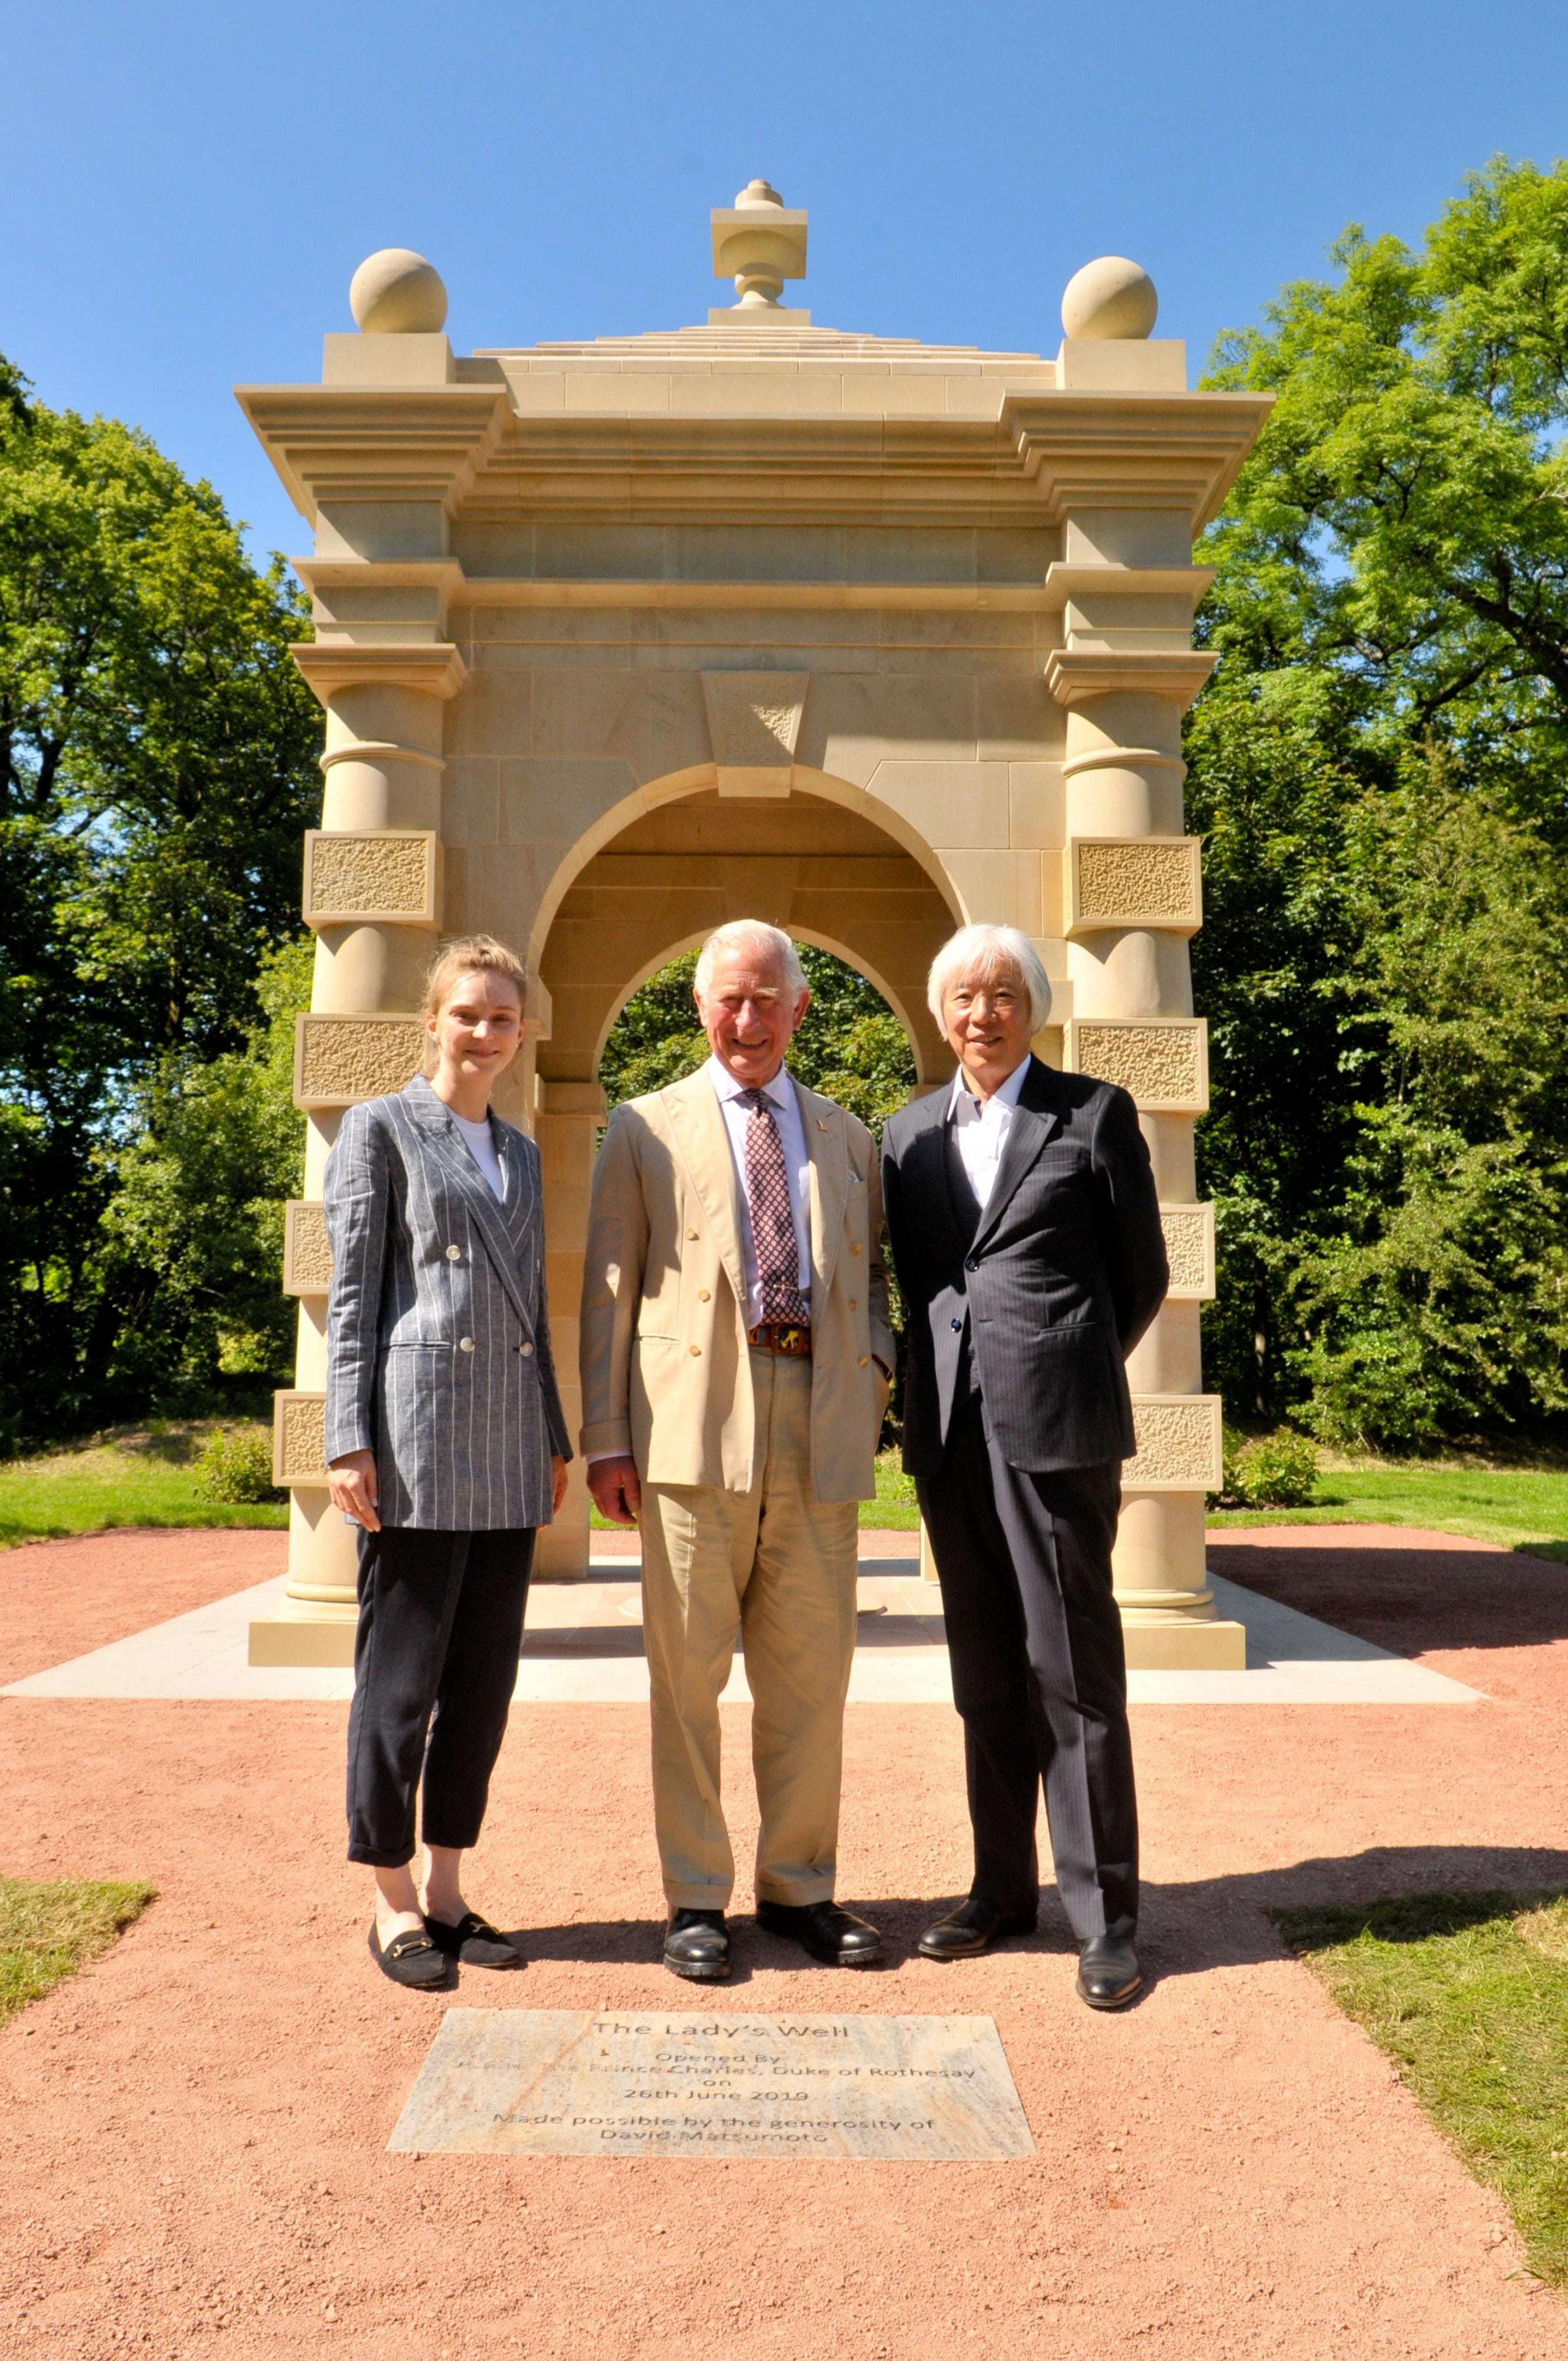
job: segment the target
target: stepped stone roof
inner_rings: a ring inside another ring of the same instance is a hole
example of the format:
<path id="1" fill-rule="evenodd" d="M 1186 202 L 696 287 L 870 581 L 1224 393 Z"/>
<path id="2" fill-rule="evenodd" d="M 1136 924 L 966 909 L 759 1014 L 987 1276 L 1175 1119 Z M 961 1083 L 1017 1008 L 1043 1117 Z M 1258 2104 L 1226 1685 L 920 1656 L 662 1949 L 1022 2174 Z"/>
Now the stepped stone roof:
<path id="1" fill-rule="evenodd" d="M 499 360 L 512 368 L 556 368 L 562 363 L 707 368 L 732 361 L 753 369 L 760 361 L 786 368 L 821 363 L 837 369 L 861 365 L 873 368 L 927 368 L 943 374 L 993 375 L 1052 385 L 1057 381 L 1056 363 L 1034 353 L 989 351 L 973 346 L 923 343 L 919 339 L 842 331 L 825 327 L 762 323 L 754 327 L 727 323 L 581 340 L 554 340 L 527 346 L 478 347 L 474 358 Z"/>

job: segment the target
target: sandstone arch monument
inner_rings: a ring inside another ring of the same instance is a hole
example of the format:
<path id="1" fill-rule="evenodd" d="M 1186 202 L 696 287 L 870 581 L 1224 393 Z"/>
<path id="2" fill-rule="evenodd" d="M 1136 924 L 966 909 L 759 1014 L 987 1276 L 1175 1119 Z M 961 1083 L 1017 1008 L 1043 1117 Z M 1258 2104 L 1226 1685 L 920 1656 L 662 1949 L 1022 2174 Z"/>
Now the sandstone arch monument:
<path id="1" fill-rule="evenodd" d="M 526 948 L 538 986 L 502 1111 L 533 1130 L 543 1158 L 557 1358 L 575 1411 L 576 1301 L 605 1034 L 637 982 L 725 917 L 759 914 L 850 959 L 876 983 L 909 1033 L 921 1088 L 952 1071 L 924 1005 L 924 967 L 950 927 L 971 918 L 1015 923 L 1040 944 L 1056 997 L 1042 1054 L 1132 1090 L 1155 1162 L 1176 1275 L 1171 1298 L 1133 1363 L 1139 1449 L 1128 1469 L 1116 1577 L 1135 1665 L 1240 1666 L 1242 1627 L 1217 1620 L 1204 1574 L 1203 1492 L 1219 1482 L 1220 1402 L 1201 1389 L 1199 1306 L 1212 1287 L 1212 1210 L 1196 1201 L 1191 1126 L 1208 1100 L 1204 1026 L 1191 1010 L 1187 939 L 1201 921 L 1199 843 L 1183 832 L 1180 719 L 1211 664 L 1190 642 L 1207 575 L 1190 558 L 1260 425 L 1264 399 L 1187 390 L 1183 345 L 1153 337 L 1155 291 L 1135 264 L 1103 257 L 1069 283 L 1054 358 L 819 329 L 778 299 L 806 271 L 807 220 L 757 181 L 712 217 L 713 263 L 740 300 L 674 332 L 454 354 L 439 275 L 417 255 L 389 248 L 355 274 L 356 332 L 327 335 L 321 383 L 240 388 L 238 398 L 315 540 L 297 567 L 312 596 L 316 635 L 297 658 L 325 710 L 323 825 L 306 836 L 303 912 L 318 943 L 311 1011 L 300 1018 L 295 1093 L 307 1124 L 306 1198 L 290 1208 L 284 1285 L 300 1301 L 296 1385 L 277 1399 L 276 1469 L 292 1496 L 288 1607 L 251 1634 L 257 1662 L 344 1663 L 353 1641 L 354 1535 L 330 1510 L 321 1461 L 327 1254 L 318 1200 L 324 1160 L 345 1106 L 405 1082 L 420 1057 L 419 986 L 436 931 L 485 927 Z M 541 1574 L 586 1570 L 588 1523 L 579 1469 L 566 1516 L 544 1537 Z"/>

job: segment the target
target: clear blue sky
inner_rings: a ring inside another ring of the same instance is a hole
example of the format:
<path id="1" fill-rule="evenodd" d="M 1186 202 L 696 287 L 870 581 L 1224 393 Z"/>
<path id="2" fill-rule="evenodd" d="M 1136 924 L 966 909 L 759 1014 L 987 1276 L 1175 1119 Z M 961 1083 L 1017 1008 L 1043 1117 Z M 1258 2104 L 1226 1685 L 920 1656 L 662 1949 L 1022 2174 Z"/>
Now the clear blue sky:
<path id="1" fill-rule="evenodd" d="M 224 0 L 0 0 L 5 200 L 0 240 L 0 345 L 47 400 L 139 423 L 187 469 L 210 477 L 263 548 L 302 549 L 305 536 L 230 398 L 233 382 L 318 378 L 322 331 L 347 327 L 346 282 L 367 251 L 395 243 L 425 252 L 447 280 L 458 348 L 685 325 L 727 297 L 708 277 L 707 212 L 759 172 L 811 212 L 811 277 L 789 295 L 830 326 L 1054 352 L 1062 283 L 1091 255 L 1124 251 L 1149 267 L 1161 291 L 1160 334 L 1186 335 L 1199 359 L 1221 327 L 1249 322 L 1281 280 L 1320 270 L 1325 247 L 1349 220 L 1415 237 L 1469 170 L 1499 151 L 1547 164 L 1568 146 L 1568 10 L 1562 0 L 1124 0 L 1121 2 L 800 0 L 778 8 L 570 0 L 259 7 Z"/>

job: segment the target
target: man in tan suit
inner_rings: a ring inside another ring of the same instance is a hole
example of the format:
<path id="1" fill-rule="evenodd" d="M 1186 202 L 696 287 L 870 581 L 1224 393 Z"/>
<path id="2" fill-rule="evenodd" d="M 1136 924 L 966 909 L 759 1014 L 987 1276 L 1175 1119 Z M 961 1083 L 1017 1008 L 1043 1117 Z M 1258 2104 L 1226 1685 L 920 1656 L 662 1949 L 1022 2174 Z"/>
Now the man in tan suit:
<path id="1" fill-rule="evenodd" d="M 583 1444 L 594 1501 L 613 1522 L 641 1524 L 644 1624 L 652 1696 L 655 1819 L 670 1913 L 663 1958 L 674 1973 L 703 1982 L 728 1976 L 733 1860 L 721 1808 L 719 1708 L 739 1628 L 753 1703 L 752 1752 L 761 1817 L 756 1878 L 757 1922 L 833 1965 L 868 1966 L 882 1956 L 877 1930 L 833 1904 L 843 1713 L 855 1639 L 858 1500 L 874 1495 L 873 1463 L 892 1367 L 876 1148 L 860 1121 L 789 1077 L 784 1056 L 810 999 L 794 944 L 778 929 L 746 920 L 718 929 L 699 957 L 695 993 L 712 1055 L 695 1075 L 616 1109 L 594 1175 L 582 1312 Z"/>

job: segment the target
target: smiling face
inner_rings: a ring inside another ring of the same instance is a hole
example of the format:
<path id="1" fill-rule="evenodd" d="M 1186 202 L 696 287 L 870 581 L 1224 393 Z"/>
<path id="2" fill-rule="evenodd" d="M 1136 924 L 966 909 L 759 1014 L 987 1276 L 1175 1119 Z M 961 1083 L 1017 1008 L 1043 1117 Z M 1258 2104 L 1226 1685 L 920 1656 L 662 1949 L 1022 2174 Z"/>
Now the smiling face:
<path id="1" fill-rule="evenodd" d="M 723 950 L 717 954 L 705 990 L 695 994 L 711 1051 L 737 1081 L 750 1088 L 769 1083 L 783 1064 L 789 1042 L 804 1016 L 811 995 L 806 988 L 793 996 L 780 958 L 761 941 Z"/>
<path id="2" fill-rule="evenodd" d="M 948 984 L 942 998 L 943 1028 L 968 1082 L 981 1098 L 989 1097 L 1020 1064 L 1030 1049 L 1033 1005 L 1024 977 L 1011 960 L 994 958 L 966 970 Z"/>
<path id="3" fill-rule="evenodd" d="M 432 1083 L 443 1098 L 463 1109 L 463 1103 L 481 1095 L 487 1104 L 494 1080 L 510 1062 L 521 1045 L 523 1014 L 519 988 L 510 977 L 486 971 L 460 973 L 454 981 L 436 1014 L 425 1016 L 426 1028 L 437 1052 L 437 1070 Z"/>

